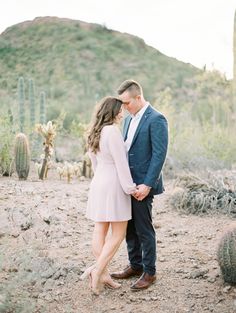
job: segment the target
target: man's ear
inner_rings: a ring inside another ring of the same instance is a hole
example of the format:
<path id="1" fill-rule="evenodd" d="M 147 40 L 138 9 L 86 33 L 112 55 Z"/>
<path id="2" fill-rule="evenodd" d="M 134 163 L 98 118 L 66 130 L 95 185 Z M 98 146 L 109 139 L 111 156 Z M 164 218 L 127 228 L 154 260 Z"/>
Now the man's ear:
<path id="1" fill-rule="evenodd" d="M 137 100 L 141 100 L 141 95 L 137 95 L 136 98 Z"/>

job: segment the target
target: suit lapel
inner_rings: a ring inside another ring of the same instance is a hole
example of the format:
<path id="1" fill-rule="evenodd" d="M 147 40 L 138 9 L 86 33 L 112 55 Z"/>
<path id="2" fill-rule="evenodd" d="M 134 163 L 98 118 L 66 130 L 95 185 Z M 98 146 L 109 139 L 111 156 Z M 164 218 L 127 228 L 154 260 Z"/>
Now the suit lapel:
<path id="1" fill-rule="evenodd" d="M 129 127 L 132 117 L 129 115 L 125 120 L 124 126 L 123 128 L 123 132 L 124 142 L 127 138 L 128 132 Z"/>
<path id="2" fill-rule="evenodd" d="M 139 123 L 133 138 L 130 148 L 131 148 L 135 141 L 140 130 L 145 123 L 150 114 L 152 110 L 150 104 L 143 114 L 141 119 Z"/>

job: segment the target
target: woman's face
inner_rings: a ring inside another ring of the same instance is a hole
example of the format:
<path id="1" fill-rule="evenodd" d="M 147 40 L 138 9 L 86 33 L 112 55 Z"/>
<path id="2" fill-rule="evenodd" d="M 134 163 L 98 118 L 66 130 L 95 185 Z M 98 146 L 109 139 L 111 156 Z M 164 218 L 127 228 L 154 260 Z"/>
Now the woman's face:
<path id="1" fill-rule="evenodd" d="M 124 114 L 123 109 L 123 107 L 121 107 L 120 110 L 115 119 L 115 123 L 120 123 L 121 122 L 123 118 L 123 112 Z"/>

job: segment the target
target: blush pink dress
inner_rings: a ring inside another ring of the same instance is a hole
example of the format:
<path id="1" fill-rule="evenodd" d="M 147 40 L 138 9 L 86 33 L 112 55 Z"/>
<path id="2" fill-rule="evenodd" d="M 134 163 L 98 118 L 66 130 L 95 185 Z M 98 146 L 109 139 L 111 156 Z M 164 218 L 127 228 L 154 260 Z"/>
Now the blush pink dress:
<path id="1" fill-rule="evenodd" d="M 99 141 L 100 150 L 95 154 L 89 151 L 89 155 L 91 160 L 94 173 L 90 186 L 87 205 L 86 217 L 96 222 L 102 222 L 106 221 L 110 222 L 119 221 L 126 221 L 131 219 L 131 198 L 130 194 L 134 192 L 137 186 L 133 182 L 128 164 L 123 138 L 119 129 L 115 124 L 104 126 L 101 132 L 100 143 Z"/>

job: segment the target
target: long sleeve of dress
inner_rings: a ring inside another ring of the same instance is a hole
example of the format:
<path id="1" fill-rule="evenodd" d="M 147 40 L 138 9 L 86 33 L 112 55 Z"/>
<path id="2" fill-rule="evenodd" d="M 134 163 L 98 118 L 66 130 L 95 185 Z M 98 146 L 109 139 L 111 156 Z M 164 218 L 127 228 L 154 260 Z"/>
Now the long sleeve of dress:
<path id="1" fill-rule="evenodd" d="M 93 153 L 90 149 L 88 152 L 88 155 L 91 161 L 93 171 L 95 174 L 95 172 L 97 165 L 97 158 L 95 153 Z"/>
<path id="2" fill-rule="evenodd" d="M 110 128 L 110 132 L 108 138 L 108 147 L 114 161 L 116 169 L 117 169 L 118 177 L 123 190 L 127 194 L 132 194 L 136 189 L 136 185 L 133 181 L 128 164 L 124 143 L 124 141 L 120 131 L 116 126 L 114 126 Z"/>

